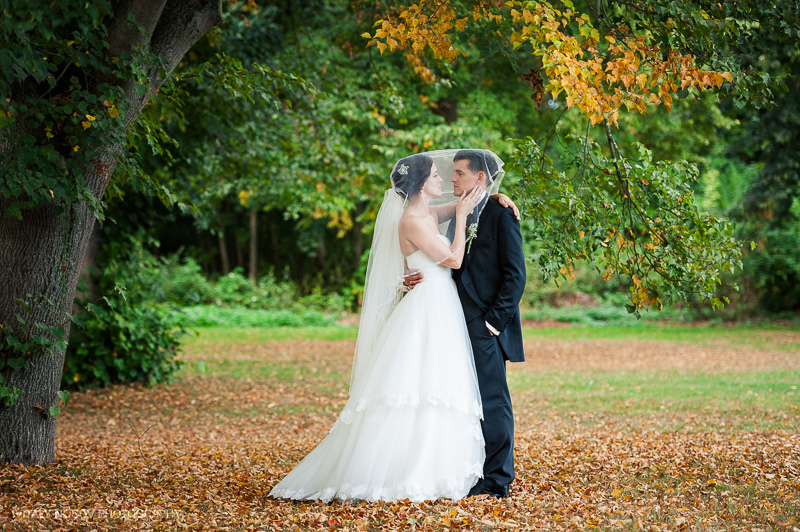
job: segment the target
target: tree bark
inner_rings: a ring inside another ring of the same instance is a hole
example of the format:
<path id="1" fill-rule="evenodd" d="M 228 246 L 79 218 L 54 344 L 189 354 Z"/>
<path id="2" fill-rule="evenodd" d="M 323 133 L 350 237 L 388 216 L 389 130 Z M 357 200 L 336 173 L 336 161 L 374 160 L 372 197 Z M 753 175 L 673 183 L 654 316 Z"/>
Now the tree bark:
<path id="1" fill-rule="evenodd" d="M 447 124 L 451 124 L 456 121 L 458 117 L 457 112 L 457 101 L 453 98 L 444 98 L 436 101 L 436 106 L 433 111 L 444 118 Z"/>
<path id="2" fill-rule="evenodd" d="M 244 269 L 244 255 L 242 246 L 239 237 L 238 231 L 236 231 L 233 238 L 234 249 L 236 260 L 236 267 Z"/>
<path id="3" fill-rule="evenodd" d="M 22 221 L 5 217 L 0 218 L 0 264 L 6 265 L 0 272 L 0 284 L 4 289 L 0 302 L 0 322 L 17 325 L 17 316 L 21 316 L 31 328 L 38 323 L 51 327 L 61 327 L 68 338 L 70 327 L 69 317 L 83 257 L 95 220 L 84 203 L 70 205 L 60 212 L 53 206 L 26 213 Z M 54 461 L 55 420 L 46 416 L 50 406 L 57 405 L 65 352 L 56 349 L 52 354 L 45 352 L 33 352 L 29 355 L 27 368 L 19 371 L 6 369 L 2 372 L 8 386 L 21 390 L 18 401 L 12 406 L 0 406 L 0 463 L 9 462 L 28 465 Z M 32 309 L 27 313 L 16 299 L 24 300 Z M 31 333 L 20 335 L 18 326 L 16 337 L 28 340 Z M 0 208 L 9 202 L 0 198 Z"/>
<path id="4" fill-rule="evenodd" d="M 273 268 L 277 270 L 280 263 L 279 246 L 278 237 L 277 239 L 278 231 L 278 227 L 273 218 L 271 217 L 269 224 L 270 228 L 269 232 L 270 242 L 272 254 L 272 262 Z"/>
<path id="5" fill-rule="evenodd" d="M 258 249 L 257 242 L 257 219 L 258 217 L 256 209 L 250 212 L 250 234 L 249 267 L 249 277 L 254 286 L 257 284 L 257 272 L 258 260 L 257 253 Z"/>
<path id="6" fill-rule="evenodd" d="M 98 288 L 93 281 L 92 276 L 97 274 L 97 266 L 96 259 L 97 253 L 100 248 L 102 232 L 99 228 L 95 226 L 91 233 L 85 254 L 82 261 L 78 286 L 76 290 L 76 299 L 93 301 L 99 297 Z M 81 291 L 81 278 L 85 284 L 85 291 Z M 73 314 L 79 311 L 76 304 L 73 310 Z"/>
<path id="7" fill-rule="evenodd" d="M 95 220 L 85 200 L 23 212 L 23 220 L 0 216 L 0 322 L 14 326 L 16 339 L 27 342 L 32 332 L 42 336 L 42 331 L 17 332 L 19 316 L 31 327 L 36 324 L 63 329 L 65 336 L 69 334 L 70 325 L 69 316 L 82 263 Z M 7 367 L 0 371 L 8 386 L 20 389 L 20 396 L 13 406 L 0 406 L 0 461 L 32 466 L 54 461 L 56 421 L 45 415 L 51 405 L 57 405 L 65 352 L 56 348 L 52 354 L 45 351 L 32 351 L 27 357 L 28 366 L 16 372 Z M 124 51 L 140 45 L 159 55 L 170 73 L 193 44 L 221 20 L 221 0 L 169 0 L 163 1 L 121 0 L 115 3 L 114 18 L 108 22 L 110 51 Z M 116 163 L 112 155 L 98 157 L 83 172 L 84 181 L 95 198 L 102 198 Z M 138 96 L 128 82 L 121 82 L 128 97 L 127 125 L 132 124 L 147 101 L 163 83 L 162 73 L 155 66 L 149 74 L 150 90 Z M 129 29 L 127 20 L 130 13 L 143 25 L 147 35 Z M 0 198 L 0 212 L 4 211 L 14 198 Z M 115 154 L 121 147 L 109 144 L 104 150 L 104 154 Z M 18 299 L 30 306 L 30 311 L 24 310 Z M 64 180 L 75 179 L 65 171 Z"/>
<path id="8" fill-rule="evenodd" d="M 230 272 L 230 263 L 224 231 L 220 230 L 218 237 L 219 250 L 220 254 L 222 271 L 222 275 L 225 275 Z"/>

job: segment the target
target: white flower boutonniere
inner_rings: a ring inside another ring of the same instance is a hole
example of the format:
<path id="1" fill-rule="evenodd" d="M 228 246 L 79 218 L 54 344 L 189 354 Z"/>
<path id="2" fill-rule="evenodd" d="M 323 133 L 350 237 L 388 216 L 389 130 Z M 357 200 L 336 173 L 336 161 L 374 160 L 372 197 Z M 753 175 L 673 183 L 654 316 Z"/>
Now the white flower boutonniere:
<path id="1" fill-rule="evenodd" d="M 470 225 L 467 229 L 467 253 L 471 252 L 470 251 L 472 242 L 476 238 L 477 234 L 478 223 L 476 221 Z"/>

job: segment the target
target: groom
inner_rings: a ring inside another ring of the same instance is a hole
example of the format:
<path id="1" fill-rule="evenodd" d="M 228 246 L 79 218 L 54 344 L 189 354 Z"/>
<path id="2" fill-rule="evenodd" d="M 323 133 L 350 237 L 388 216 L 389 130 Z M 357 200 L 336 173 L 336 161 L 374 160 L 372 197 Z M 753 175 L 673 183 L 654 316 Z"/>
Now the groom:
<path id="1" fill-rule="evenodd" d="M 468 242 L 461 268 L 452 272 L 464 312 L 472 346 L 483 409 L 482 431 L 484 436 L 486 456 L 482 479 L 470 490 L 469 495 L 487 494 L 494 497 L 503 498 L 508 496 L 508 489 L 515 476 L 513 458 L 514 420 L 511 400 L 506 378 L 506 360 L 521 363 L 524 359 L 519 305 L 526 282 L 526 274 L 520 227 L 513 210 L 502 206 L 485 192 L 499 171 L 495 159 L 481 150 L 460 150 L 454 157 L 454 174 L 451 180 L 457 197 L 477 187 L 484 191 L 484 198 L 467 219 L 467 239 L 474 232 L 472 239 Z M 409 278 L 409 285 L 422 278 Z M 453 219 L 448 234 L 455 231 Z"/>

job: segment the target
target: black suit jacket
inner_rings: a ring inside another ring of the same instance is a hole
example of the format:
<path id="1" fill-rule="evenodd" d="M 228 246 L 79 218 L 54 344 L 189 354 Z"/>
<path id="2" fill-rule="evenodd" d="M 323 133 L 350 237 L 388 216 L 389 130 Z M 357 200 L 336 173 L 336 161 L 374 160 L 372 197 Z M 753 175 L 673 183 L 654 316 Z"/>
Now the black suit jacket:
<path id="1" fill-rule="evenodd" d="M 496 201 L 487 197 L 487 202 L 480 216 L 476 238 L 471 243 L 459 270 L 453 270 L 453 277 L 456 283 L 467 323 L 478 318 L 487 322 L 500 331 L 498 339 L 506 358 L 513 362 L 524 362 L 521 322 L 519 305 L 526 283 L 526 273 L 520 226 L 511 209 L 503 207 Z"/>

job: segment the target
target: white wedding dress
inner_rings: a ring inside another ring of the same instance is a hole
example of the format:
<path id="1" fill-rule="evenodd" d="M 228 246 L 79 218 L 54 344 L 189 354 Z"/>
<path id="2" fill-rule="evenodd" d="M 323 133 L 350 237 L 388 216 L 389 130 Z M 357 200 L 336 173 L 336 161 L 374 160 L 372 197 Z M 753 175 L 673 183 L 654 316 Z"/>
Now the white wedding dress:
<path id="1" fill-rule="evenodd" d="M 420 250 L 407 257 L 408 268 L 424 271 L 424 280 L 402 299 L 388 319 L 377 341 L 374 364 L 351 396 L 327 437 L 271 491 L 270 495 L 278 498 L 330 500 L 392 500 L 409 499 L 416 502 L 441 498 L 458 499 L 463 498 L 483 473 L 484 445 L 480 424 L 482 413 L 471 347 L 462 310 L 450 269 L 436 265 Z"/>

